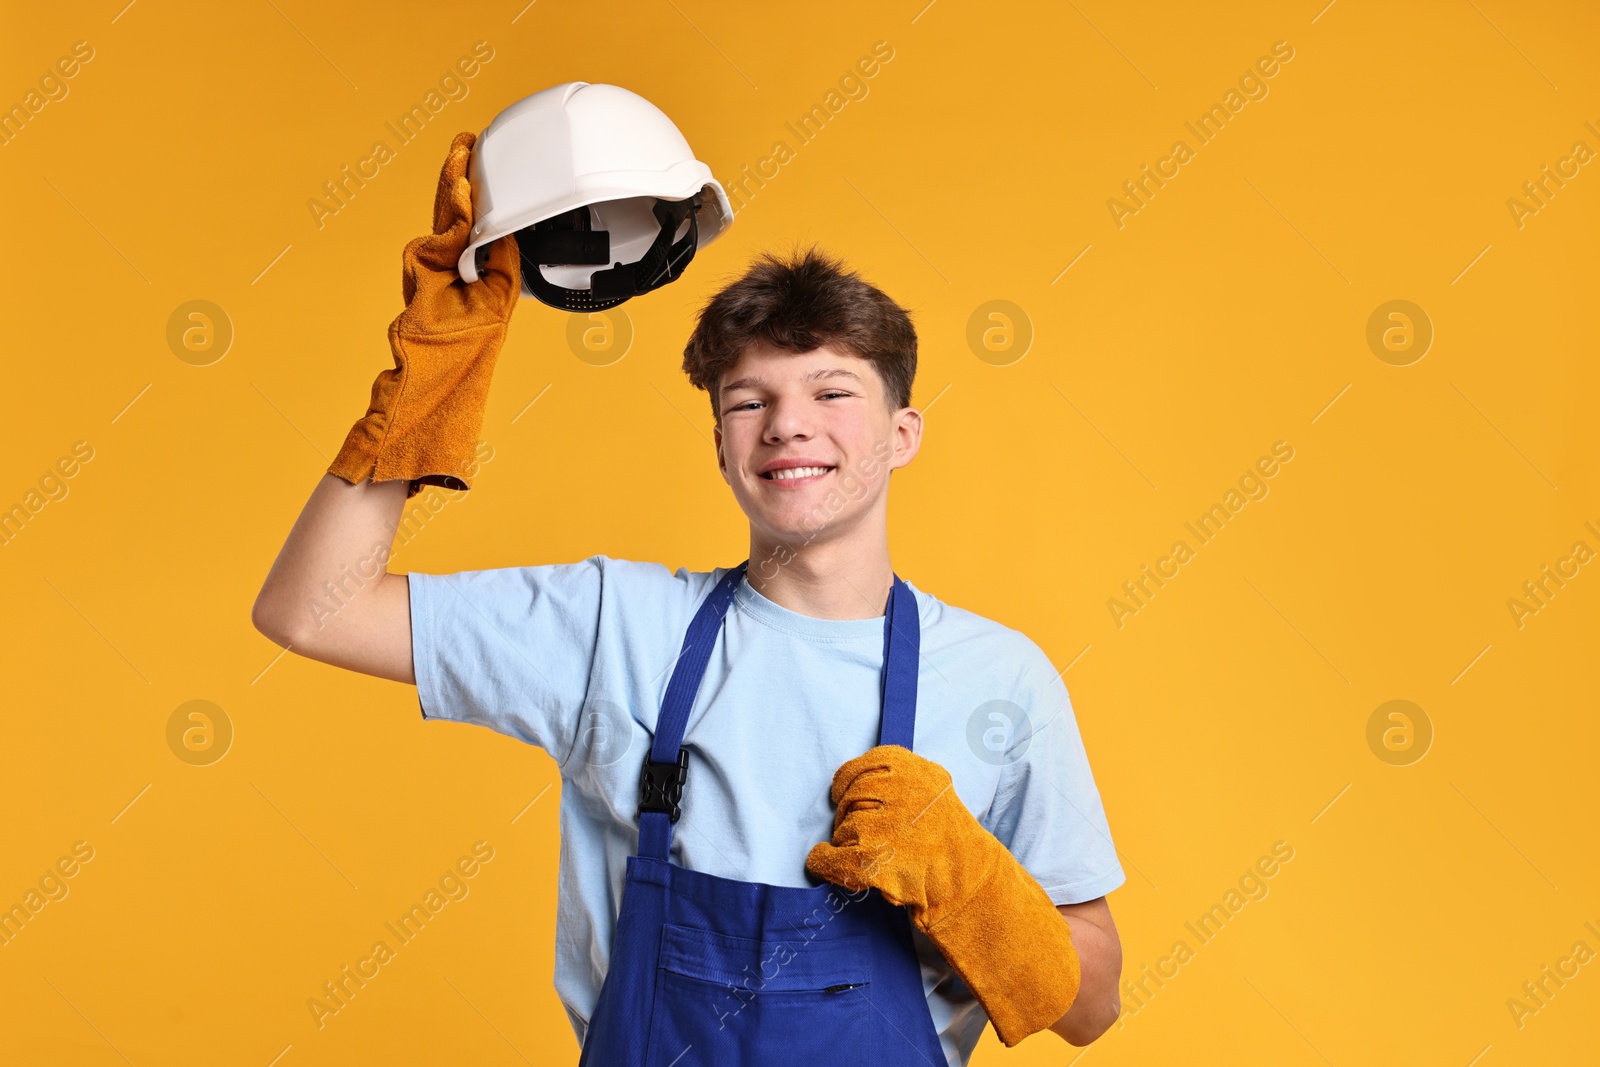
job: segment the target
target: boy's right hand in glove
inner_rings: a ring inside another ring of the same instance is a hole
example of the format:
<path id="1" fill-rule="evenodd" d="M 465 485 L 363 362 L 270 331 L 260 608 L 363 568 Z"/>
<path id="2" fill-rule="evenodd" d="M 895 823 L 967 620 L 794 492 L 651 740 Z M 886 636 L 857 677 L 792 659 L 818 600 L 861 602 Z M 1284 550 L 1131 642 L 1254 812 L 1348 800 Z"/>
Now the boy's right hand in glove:
<path id="1" fill-rule="evenodd" d="M 459 277 L 456 262 L 470 240 L 473 212 L 467 169 L 476 134 L 457 133 L 440 173 L 434 208 L 433 234 L 411 239 L 403 252 L 403 296 L 407 307 L 389 326 L 388 334 L 395 366 L 379 373 L 373 384 L 368 412 L 352 426 L 329 472 L 353 484 L 408 479 L 408 499 L 426 485 L 468 490 L 491 378 L 521 287 L 521 259 L 514 234 L 488 244 L 488 257 L 478 282 L 468 284 Z"/>

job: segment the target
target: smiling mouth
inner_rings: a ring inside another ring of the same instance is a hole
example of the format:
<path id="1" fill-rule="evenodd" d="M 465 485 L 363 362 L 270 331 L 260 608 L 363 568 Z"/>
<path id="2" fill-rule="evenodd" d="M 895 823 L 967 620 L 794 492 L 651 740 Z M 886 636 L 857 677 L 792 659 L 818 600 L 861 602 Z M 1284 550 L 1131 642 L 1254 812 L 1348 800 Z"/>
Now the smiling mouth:
<path id="1" fill-rule="evenodd" d="M 831 466 L 809 466 L 785 468 L 767 472 L 760 475 L 763 479 L 771 481 L 792 481 L 805 480 L 815 477 L 819 477 L 836 469 Z"/>

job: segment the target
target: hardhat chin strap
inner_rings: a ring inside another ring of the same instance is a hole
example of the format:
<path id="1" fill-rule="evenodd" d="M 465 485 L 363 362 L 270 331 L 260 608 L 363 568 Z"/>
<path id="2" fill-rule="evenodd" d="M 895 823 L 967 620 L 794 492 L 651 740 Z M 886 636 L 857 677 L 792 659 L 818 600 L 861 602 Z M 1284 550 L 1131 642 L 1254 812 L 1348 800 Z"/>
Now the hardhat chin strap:
<path id="1" fill-rule="evenodd" d="M 609 268 L 592 272 L 589 289 L 573 289 L 548 281 L 539 269 L 540 265 L 601 265 L 610 261 L 609 232 L 591 230 L 589 208 L 581 207 L 515 232 L 523 262 L 522 280 L 530 293 L 547 304 L 571 311 L 596 311 L 613 307 L 632 297 L 649 292 L 678 277 L 692 260 L 698 245 L 698 214 L 702 193 L 685 200 L 656 200 L 651 211 L 661 226 L 653 242 L 635 264 L 616 263 Z M 672 240 L 687 215 L 689 230 L 681 241 Z"/>

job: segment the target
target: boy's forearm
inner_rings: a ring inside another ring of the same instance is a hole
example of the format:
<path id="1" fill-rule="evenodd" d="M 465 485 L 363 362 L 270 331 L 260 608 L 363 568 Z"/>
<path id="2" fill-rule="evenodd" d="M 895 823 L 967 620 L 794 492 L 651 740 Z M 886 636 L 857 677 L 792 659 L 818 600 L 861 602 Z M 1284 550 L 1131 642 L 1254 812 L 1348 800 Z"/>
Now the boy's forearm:
<path id="1" fill-rule="evenodd" d="M 1119 938 L 1106 910 L 1104 926 L 1085 915 L 1072 913 L 1065 909 L 1082 907 L 1072 904 L 1062 908 L 1063 919 L 1069 923 L 1073 945 L 1079 957 L 1080 980 L 1079 991 L 1068 1011 L 1048 1028 L 1074 1046 L 1088 1045 L 1110 1028 L 1120 1013 L 1120 999 L 1117 987 L 1121 971 L 1122 956 Z"/>
<path id="2" fill-rule="evenodd" d="M 406 499 L 406 480 L 351 484 L 334 475 L 324 474 L 298 517 L 263 584 L 251 615 L 258 629 L 280 643 L 311 638 L 327 622 L 328 605 L 344 603 L 372 579 L 386 573 L 388 556 Z"/>

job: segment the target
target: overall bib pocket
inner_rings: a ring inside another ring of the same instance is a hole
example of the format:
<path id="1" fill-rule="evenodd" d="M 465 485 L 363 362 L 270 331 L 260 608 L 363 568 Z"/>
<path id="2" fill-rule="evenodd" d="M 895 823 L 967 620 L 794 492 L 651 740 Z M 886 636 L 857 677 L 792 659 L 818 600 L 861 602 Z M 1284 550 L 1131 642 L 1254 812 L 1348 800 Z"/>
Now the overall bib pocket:
<path id="1" fill-rule="evenodd" d="M 869 1063 L 872 1031 L 870 949 L 864 936 L 823 939 L 755 940 L 669 923 L 663 925 L 648 1057 L 648 1063 L 681 1067 L 702 1064 L 829 1064 L 852 1065 Z"/>

